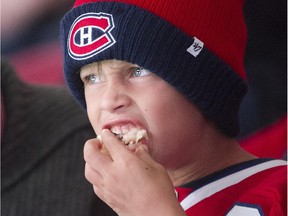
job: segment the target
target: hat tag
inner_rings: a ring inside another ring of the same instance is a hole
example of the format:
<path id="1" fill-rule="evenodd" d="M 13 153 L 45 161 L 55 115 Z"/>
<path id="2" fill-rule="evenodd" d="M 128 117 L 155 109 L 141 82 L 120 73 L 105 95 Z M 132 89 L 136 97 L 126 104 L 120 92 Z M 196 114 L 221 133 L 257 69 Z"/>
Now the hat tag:
<path id="1" fill-rule="evenodd" d="M 194 41 L 192 45 L 186 50 L 195 57 L 197 57 L 200 53 L 202 50 L 204 46 L 204 43 L 200 40 L 198 38 L 194 37 Z"/>

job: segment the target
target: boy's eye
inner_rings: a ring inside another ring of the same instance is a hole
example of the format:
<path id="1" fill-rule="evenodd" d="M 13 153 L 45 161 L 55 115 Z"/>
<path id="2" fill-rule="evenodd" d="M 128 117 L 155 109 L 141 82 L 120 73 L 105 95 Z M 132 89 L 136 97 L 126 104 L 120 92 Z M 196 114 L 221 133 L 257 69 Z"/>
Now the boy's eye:
<path id="1" fill-rule="evenodd" d="M 91 75 L 87 75 L 85 78 L 86 81 L 90 84 L 95 84 L 100 82 L 101 80 L 99 76 L 95 74 L 89 74 Z"/>
<path id="2" fill-rule="evenodd" d="M 151 73 L 149 70 L 145 69 L 142 67 L 133 67 L 132 69 L 131 67 L 132 76 L 135 77 L 140 77 L 148 75 Z"/>

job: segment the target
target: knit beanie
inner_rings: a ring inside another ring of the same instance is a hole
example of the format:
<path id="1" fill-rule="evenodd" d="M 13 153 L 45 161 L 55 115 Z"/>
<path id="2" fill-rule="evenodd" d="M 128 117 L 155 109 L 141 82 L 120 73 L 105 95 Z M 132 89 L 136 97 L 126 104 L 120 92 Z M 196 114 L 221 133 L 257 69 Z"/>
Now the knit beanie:
<path id="1" fill-rule="evenodd" d="M 247 90 L 247 86 L 245 82 L 244 59 L 246 40 L 246 28 L 244 20 L 243 9 L 244 0 L 155 0 L 151 1 L 145 0 L 119 0 L 114 1 L 104 0 L 76 0 L 72 9 L 66 13 L 61 22 L 61 36 L 63 44 L 64 60 L 64 69 L 65 79 L 72 93 L 84 109 L 86 109 L 83 84 L 80 78 L 79 72 L 80 68 L 87 64 L 103 60 L 114 59 L 126 61 L 140 66 L 153 72 L 175 88 L 190 101 L 198 107 L 206 117 L 212 121 L 224 134 L 230 137 L 236 136 L 239 131 L 239 119 L 238 115 L 240 103 Z"/>

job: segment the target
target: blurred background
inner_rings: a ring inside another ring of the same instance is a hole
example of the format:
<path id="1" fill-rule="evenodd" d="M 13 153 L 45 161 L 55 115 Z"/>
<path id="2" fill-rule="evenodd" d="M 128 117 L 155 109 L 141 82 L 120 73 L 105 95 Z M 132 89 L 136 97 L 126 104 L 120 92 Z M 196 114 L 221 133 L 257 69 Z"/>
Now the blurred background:
<path id="1" fill-rule="evenodd" d="M 21 82 L 13 76 L 12 70 L 7 74 L 1 64 L 1 131 L 5 136 L 1 135 L 1 212 L 6 215 L 84 215 L 114 215 L 111 209 L 95 196 L 89 183 L 84 178 L 83 145 L 88 138 L 96 137 L 86 115 L 74 101 L 65 88 L 62 67 L 62 54 L 59 36 L 59 26 L 61 18 L 72 6 L 75 0 L 1 0 L 1 57 L 8 60 L 16 71 Z M 248 31 L 248 40 L 245 59 L 245 65 L 248 79 L 249 91 L 245 97 L 240 110 L 240 125 L 241 129 L 238 139 L 243 148 L 257 156 L 263 157 L 287 159 L 287 5 L 287 0 L 247 0 L 244 9 Z M 46 92 L 44 97 L 42 92 Z"/>
<path id="2" fill-rule="evenodd" d="M 281 131 L 287 135 L 286 113 L 287 109 L 287 0 L 257 0 L 249 1 L 247 0 L 244 8 L 248 30 L 248 40 L 245 64 L 250 89 L 241 107 L 240 118 L 241 131 L 238 139 L 242 139 L 255 133 L 264 128 L 281 123 Z M 62 56 L 59 39 L 59 23 L 64 13 L 72 7 L 74 0 L 67 0 L 63 1 L 53 0 L 26 0 L 18 1 L 16 6 L 15 1 L 7 0 L 1 0 L 1 48 L 2 56 L 7 57 L 16 69 L 22 79 L 29 82 L 52 85 L 64 83 L 62 73 Z"/>

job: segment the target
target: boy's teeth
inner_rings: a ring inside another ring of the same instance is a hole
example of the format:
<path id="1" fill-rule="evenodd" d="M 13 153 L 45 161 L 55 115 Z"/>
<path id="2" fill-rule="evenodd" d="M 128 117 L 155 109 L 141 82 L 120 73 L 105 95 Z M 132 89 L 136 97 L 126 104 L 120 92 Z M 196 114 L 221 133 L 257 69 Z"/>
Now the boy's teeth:
<path id="1" fill-rule="evenodd" d="M 132 125 L 124 125 L 120 128 L 122 129 L 122 134 L 126 134 L 130 129 L 131 127 L 130 126 Z"/>
<path id="2" fill-rule="evenodd" d="M 136 128 L 132 125 L 130 124 L 126 124 L 128 125 L 114 126 L 110 128 L 111 132 L 115 134 L 119 134 L 121 135 L 125 134 L 134 129 L 134 130 L 136 129 L 138 128 Z"/>
<path id="3" fill-rule="evenodd" d="M 110 128 L 111 132 L 115 134 L 122 134 L 122 130 L 121 127 L 117 126 L 113 126 L 115 127 Z"/>

